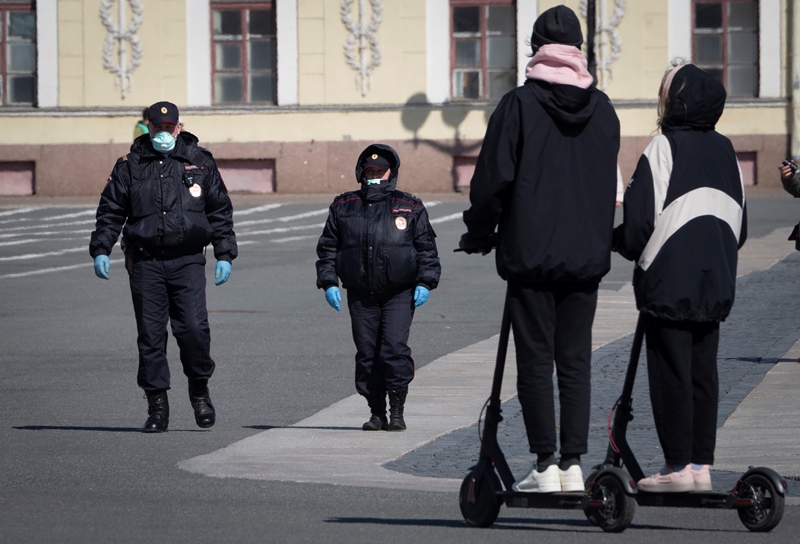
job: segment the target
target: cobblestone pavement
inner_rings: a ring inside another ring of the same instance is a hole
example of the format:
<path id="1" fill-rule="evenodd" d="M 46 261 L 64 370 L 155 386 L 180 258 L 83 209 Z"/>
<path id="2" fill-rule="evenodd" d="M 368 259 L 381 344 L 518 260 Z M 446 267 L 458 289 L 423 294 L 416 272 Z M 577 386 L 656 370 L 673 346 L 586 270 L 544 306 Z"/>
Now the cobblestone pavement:
<path id="1" fill-rule="evenodd" d="M 722 426 L 739 404 L 800 337 L 797 315 L 800 298 L 800 255 L 796 252 L 769 269 L 738 278 L 736 300 L 731 315 L 721 326 L 721 336 L 718 360 L 720 395 L 718 426 Z M 632 334 L 595 350 L 593 354 L 593 372 L 592 416 L 590 424 L 589 452 L 583 459 L 584 472 L 604 459 L 608 442 L 607 427 L 609 412 L 621 392 L 633 338 Z M 388 469 L 425 477 L 462 478 L 477 461 L 479 449 L 478 424 L 448 434 L 385 465 Z M 628 440 L 644 472 L 649 475 L 659 470 L 664 462 L 654 426 L 647 383 L 645 353 L 643 348 L 634 393 L 634 419 L 628 426 Z M 519 477 L 529 470 L 533 457 L 528 450 L 520 406 L 516 397 L 502 404 L 504 420 L 500 425 L 498 438 L 513 473 Z M 731 489 L 740 473 L 713 471 L 715 489 Z M 789 496 L 800 496 L 800 476 L 794 476 L 789 482 Z"/>

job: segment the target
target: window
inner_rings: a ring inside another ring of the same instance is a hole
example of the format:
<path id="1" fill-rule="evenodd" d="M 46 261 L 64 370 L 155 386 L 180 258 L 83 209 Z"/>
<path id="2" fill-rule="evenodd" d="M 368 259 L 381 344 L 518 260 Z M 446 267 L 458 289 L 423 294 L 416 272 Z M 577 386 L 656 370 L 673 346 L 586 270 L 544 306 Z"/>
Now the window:
<path id="1" fill-rule="evenodd" d="M 270 2 L 246 3 L 221 3 L 212 3 L 212 51 L 213 103 L 218 104 L 247 103 L 276 103 L 276 33 L 274 4 Z"/>
<path id="2" fill-rule="evenodd" d="M 35 12 L 29 7 L 0 7 L 0 102 L 3 106 L 10 105 L 33 105 L 36 100 L 36 21 Z"/>
<path id="3" fill-rule="evenodd" d="M 694 63 L 716 77 L 725 87 L 730 96 L 758 96 L 759 67 L 758 62 L 758 12 L 759 8 L 757 0 L 694 0 L 693 49 Z"/>
<path id="4" fill-rule="evenodd" d="M 516 13 L 513 0 L 451 0 L 451 27 L 452 31 L 451 46 L 452 98 L 458 100 L 498 100 L 507 92 L 516 86 Z"/>

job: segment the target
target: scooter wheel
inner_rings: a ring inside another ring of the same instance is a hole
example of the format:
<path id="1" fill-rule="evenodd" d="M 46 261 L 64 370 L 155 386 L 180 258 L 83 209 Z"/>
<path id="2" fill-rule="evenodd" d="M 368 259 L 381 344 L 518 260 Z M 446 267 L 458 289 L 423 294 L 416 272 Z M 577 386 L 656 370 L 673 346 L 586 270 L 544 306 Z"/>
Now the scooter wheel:
<path id="1" fill-rule="evenodd" d="M 779 493 L 771 479 L 761 474 L 752 474 L 743 480 L 739 487 L 738 497 L 755 499 L 755 505 L 750 507 L 736 510 L 741 521 L 751 532 L 768 532 L 778 525 L 782 518 L 785 504 L 785 497 Z"/>
<path id="2" fill-rule="evenodd" d="M 603 531 L 617 533 L 624 531 L 631 524 L 635 511 L 635 501 L 633 497 L 627 495 L 622 483 L 617 477 L 608 474 L 601 476 L 598 480 L 588 484 L 590 491 L 590 502 L 602 501 L 602 507 L 587 507 L 584 512 L 588 520 L 594 525 L 600 527 Z"/>
<path id="3" fill-rule="evenodd" d="M 501 489 L 501 483 L 495 471 L 491 469 L 475 470 L 469 472 L 462 482 L 459 495 L 459 502 L 461 513 L 469 526 L 484 528 L 491 526 L 497 518 L 500 508 L 501 502 L 495 493 Z"/>

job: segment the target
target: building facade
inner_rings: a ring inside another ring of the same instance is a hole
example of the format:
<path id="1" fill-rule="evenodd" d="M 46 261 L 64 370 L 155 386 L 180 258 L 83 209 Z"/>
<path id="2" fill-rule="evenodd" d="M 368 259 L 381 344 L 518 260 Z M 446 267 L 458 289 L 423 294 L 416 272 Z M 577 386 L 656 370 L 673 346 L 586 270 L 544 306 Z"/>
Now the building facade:
<path id="1" fill-rule="evenodd" d="M 161 99 L 177 103 L 185 126 L 216 156 L 230 191 L 296 193 L 340 192 L 354 188 L 354 160 L 366 145 L 380 140 L 396 148 L 402 159 L 401 187 L 414 192 L 453 192 L 467 187 L 489 116 L 503 93 L 523 82 L 532 24 L 539 13 L 561 2 L 576 11 L 586 29 L 586 0 L 0 0 L 0 194 L 63 196 L 100 194 L 115 159 L 128 151 L 142 108 Z M 726 86 L 729 101 L 717 129 L 732 139 L 747 183 L 778 187 L 777 165 L 788 155 L 800 156 L 800 109 L 791 84 L 797 78 L 800 7 L 790 0 L 595 0 L 597 84 L 609 95 L 620 117 L 623 140 L 619 161 L 624 179 L 631 175 L 641 151 L 656 132 L 656 92 L 671 58 L 684 57 L 716 75 Z"/>

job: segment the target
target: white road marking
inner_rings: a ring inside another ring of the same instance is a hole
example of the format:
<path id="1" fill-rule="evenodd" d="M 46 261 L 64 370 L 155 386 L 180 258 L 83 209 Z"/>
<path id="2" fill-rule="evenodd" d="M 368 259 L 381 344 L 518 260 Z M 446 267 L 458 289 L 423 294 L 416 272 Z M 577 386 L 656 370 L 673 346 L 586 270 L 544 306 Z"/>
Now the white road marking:
<path id="1" fill-rule="evenodd" d="M 93 264 L 90 260 L 89 262 L 73 265 L 58 267 L 43 269 L 38 269 L 21 273 L 0 275 L 0 279 L 24 277 L 68 270 L 71 270 L 81 268 L 86 268 L 93 271 Z M 122 264 L 125 260 L 123 259 L 110 260 L 110 264 Z"/>
<path id="2" fill-rule="evenodd" d="M 253 220 L 234 223 L 234 229 L 252 225 L 274 222 L 286 222 L 326 214 L 328 213 L 328 208 L 306 212 L 294 215 L 274 218 L 267 218 L 259 220 Z"/>
<path id="3" fill-rule="evenodd" d="M 41 253 L 20 255 L 5 257 L 0 257 L 0 262 L 7 261 L 12 261 L 33 259 L 61 255 L 70 253 L 85 252 L 88 254 L 88 246 L 84 247 L 76 248 L 70 248 L 54 251 Z"/>
<path id="4" fill-rule="evenodd" d="M 35 210 L 39 208 L 18 208 L 20 209 L 16 209 L 8 210 L 0 212 L 0 216 L 7 216 L 25 213 L 27 213 Z"/>
<path id="5" fill-rule="evenodd" d="M 256 207 L 243 210 L 234 209 L 233 215 L 234 217 L 234 221 L 236 221 L 236 218 L 244 215 L 248 215 L 261 212 L 266 211 L 277 208 L 282 206 L 282 204 L 275 203 Z"/>
<path id="6" fill-rule="evenodd" d="M 462 219 L 464 213 L 461 212 L 453 214 L 433 219 L 429 220 L 431 224 L 435 224 L 452 221 L 458 219 Z"/>

